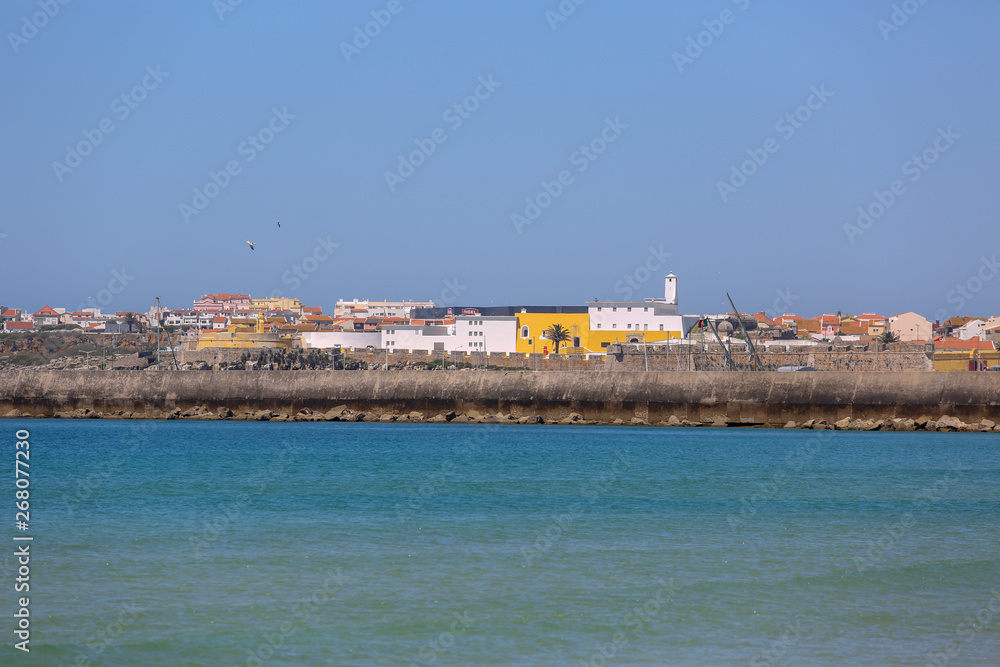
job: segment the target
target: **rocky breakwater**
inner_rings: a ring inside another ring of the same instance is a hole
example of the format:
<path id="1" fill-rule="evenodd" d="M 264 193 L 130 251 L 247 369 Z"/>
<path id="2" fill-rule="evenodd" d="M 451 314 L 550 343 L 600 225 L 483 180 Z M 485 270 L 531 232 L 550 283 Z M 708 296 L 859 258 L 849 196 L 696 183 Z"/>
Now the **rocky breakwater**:
<path id="1" fill-rule="evenodd" d="M 40 371 L 0 371 L 0 416 L 21 417 L 196 419 L 231 419 L 269 421 L 365 421 L 463 423 L 606 424 L 796 428 L 842 430 L 939 430 L 993 431 L 1000 422 L 1000 373 L 883 372 L 743 373 L 730 372 L 486 371 L 221 371 L 158 372 Z"/>

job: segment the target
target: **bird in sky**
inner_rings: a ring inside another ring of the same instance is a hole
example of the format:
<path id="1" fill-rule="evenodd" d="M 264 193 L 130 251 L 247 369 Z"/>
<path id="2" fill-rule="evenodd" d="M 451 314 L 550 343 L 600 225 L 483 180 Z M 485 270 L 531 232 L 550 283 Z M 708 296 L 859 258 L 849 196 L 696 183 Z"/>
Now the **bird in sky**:
<path id="1" fill-rule="evenodd" d="M 281 226 L 281 224 L 279 220 L 277 223 L 277 227 L 280 228 Z"/>
<path id="2" fill-rule="evenodd" d="M 250 241 L 246 241 L 249 246 L 251 250 L 254 250 L 254 246 L 255 246 L 254 242 Z"/>

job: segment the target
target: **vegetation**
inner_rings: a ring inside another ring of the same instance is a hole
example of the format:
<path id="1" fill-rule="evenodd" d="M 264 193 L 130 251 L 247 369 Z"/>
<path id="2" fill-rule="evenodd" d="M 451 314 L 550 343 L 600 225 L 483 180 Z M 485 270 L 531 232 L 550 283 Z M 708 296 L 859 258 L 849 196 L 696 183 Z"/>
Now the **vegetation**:
<path id="1" fill-rule="evenodd" d="M 559 349 L 560 343 L 571 340 L 570 332 L 559 323 L 555 323 L 549 328 L 544 331 L 545 336 L 555 344 L 555 354 L 559 354 Z"/>
<path id="2" fill-rule="evenodd" d="M 878 336 L 877 340 L 883 344 L 899 342 L 900 338 L 898 334 L 888 329 L 886 329 L 882 334 Z"/>

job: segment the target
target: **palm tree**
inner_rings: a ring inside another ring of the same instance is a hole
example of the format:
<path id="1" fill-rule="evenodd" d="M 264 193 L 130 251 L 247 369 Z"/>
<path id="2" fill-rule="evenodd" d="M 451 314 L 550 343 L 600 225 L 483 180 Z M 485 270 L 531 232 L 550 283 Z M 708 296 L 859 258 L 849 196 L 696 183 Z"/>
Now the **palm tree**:
<path id="1" fill-rule="evenodd" d="M 887 329 L 878 337 L 878 341 L 884 344 L 893 343 L 898 342 L 900 339 L 899 335 L 889 329 Z"/>
<path id="2" fill-rule="evenodd" d="M 136 314 L 130 312 L 124 316 L 124 322 L 128 327 L 129 333 L 138 328 L 139 324 L 138 316 L 137 318 Z"/>
<path id="3" fill-rule="evenodd" d="M 544 331 L 544 336 L 555 343 L 555 353 L 559 354 L 559 346 L 561 342 L 565 342 L 571 340 L 570 332 L 560 324 L 556 323 Z"/>

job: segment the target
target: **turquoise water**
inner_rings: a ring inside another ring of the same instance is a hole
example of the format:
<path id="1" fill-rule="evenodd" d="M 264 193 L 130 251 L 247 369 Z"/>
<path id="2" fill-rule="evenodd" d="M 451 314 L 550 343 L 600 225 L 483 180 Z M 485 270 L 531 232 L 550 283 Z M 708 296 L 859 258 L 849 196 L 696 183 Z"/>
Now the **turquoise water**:
<path id="1" fill-rule="evenodd" d="M 984 434 L 880 433 L 606 427 L 204 422 L 149 422 L 4 420 L 6 456 L 13 460 L 16 428 L 31 430 L 31 530 L 15 531 L 12 500 L 3 540 L 31 534 L 31 653 L 13 650 L 15 558 L 7 554 L 0 566 L 6 623 L 0 664 L 41 665 L 998 665 L 1000 655 L 1000 436 Z"/>

